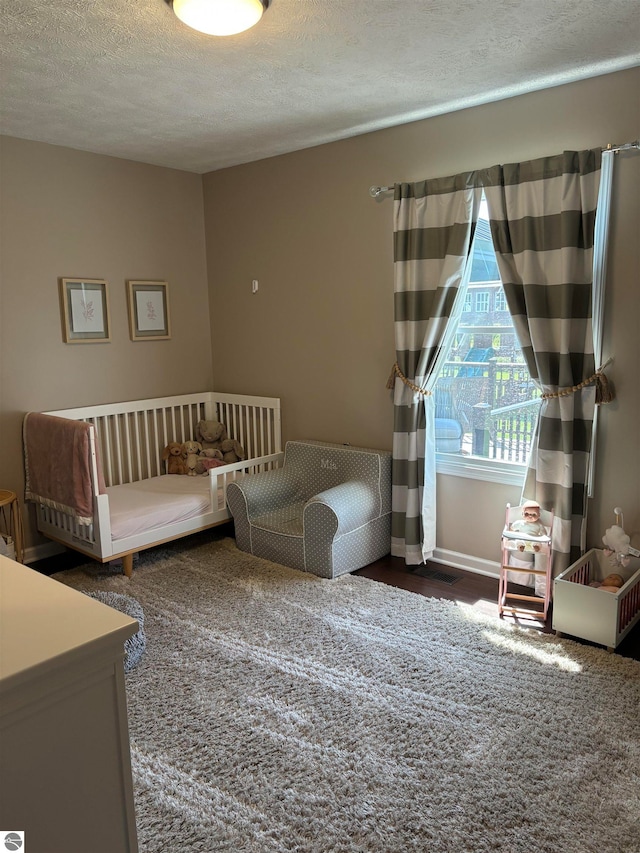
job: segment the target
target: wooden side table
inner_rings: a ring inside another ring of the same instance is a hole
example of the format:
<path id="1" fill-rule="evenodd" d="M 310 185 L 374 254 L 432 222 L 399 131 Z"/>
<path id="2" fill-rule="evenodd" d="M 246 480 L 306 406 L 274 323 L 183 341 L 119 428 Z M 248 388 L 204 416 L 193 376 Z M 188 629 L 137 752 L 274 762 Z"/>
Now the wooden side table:
<path id="1" fill-rule="evenodd" d="M 12 491 L 0 489 L 0 534 L 4 534 L 11 537 L 14 544 L 17 562 L 23 563 L 24 547 L 24 541 L 21 511 L 16 493 Z"/>

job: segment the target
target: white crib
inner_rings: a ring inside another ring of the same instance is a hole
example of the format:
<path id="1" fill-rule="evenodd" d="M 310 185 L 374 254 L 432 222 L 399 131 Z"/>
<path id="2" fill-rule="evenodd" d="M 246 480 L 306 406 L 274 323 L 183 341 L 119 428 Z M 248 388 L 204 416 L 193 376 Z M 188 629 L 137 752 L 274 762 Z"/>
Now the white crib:
<path id="1" fill-rule="evenodd" d="M 54 417 L 86 422 L 90 427 L 90 472 L 93 501 L 92 523 L 80 523 L 74 515 L 35 499 L 38 530 L 47 537 L 103 563 L 122 558 L 125 575 L 132 577 L 134 553 L 226 522 L 231 517 L 226 505 L 227 484 L 244 475 L 279 467 L 282 461 L 280 399 L 211 392 L 77 408 L 43 413 Z M 237 439 L 245 448 L 247 460 L 210 469 L 208 475 L 193 477 L 166 474 L 161 452 L 169 442 L 193 440 L 196 424 L 203 419 L 225 423 L 229 437 Z M 99 468 L 103 474 L 106 493 L 99 493 Z"/>

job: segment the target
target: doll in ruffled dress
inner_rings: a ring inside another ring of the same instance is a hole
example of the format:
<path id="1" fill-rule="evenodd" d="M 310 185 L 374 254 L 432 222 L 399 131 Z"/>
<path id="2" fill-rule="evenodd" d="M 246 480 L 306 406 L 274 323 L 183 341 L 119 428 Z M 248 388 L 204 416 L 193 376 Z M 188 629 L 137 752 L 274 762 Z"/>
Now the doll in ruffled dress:
<path id="1" fill-rule="evenodd" d="M 547 536 L 547 531 L 544 525 L 540 520 L 540 507 L 538 503 L 534 501 L 526 501 L 522 507 L 522 518 L 518 519 L 511 523 L 510 529 L 515 532 L 520 532 L 530 536 Z M 539 543 L 527 543 L 522 540 L 516 540 L 515 544 L 518 550 L 522 552 L 529 550 L 531 546 L 535 552 L 541 551 Z"/>

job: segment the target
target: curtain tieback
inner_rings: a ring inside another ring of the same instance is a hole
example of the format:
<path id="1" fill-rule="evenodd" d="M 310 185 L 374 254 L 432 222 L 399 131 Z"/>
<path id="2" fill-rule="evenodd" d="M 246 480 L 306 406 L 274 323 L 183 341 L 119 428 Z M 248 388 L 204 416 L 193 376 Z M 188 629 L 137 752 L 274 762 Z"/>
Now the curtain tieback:
<path id="1" fill-rule="evenodd" d="M 557 398 L 570 395 L 595 382 L 596 384 L 596 404 L 605 404 L 611 402 L 615 399 L 615 394 L 603 370 L 612 362 L 613 358 L 609 358 L 591 377 L 572 387 L 559 392 L 545 393 L 541 395 L 541 399 L 548 399 Z"/>
<path id="2" fill-rule="evenodd" d="M 408 387 L 417 394 L 424 396 L 431 396 L 433 392 L 419 387 L 405 376 L 402 372 L 396 360 L 393 366 L 388 380 L 386 386 L 387 389 L 391 390 L 394 388 L 396 376 Z"/>

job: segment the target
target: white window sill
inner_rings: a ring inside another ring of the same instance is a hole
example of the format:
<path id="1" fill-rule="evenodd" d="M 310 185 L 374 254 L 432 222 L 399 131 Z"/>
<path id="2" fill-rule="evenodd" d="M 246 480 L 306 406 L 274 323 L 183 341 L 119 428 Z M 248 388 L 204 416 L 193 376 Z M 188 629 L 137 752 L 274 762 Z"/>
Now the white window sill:
<path id="1" fill-rule="evenodd" d="M 476 457 L 462 457 L 451 454 L 436 453 L 436 473 L 502 484 L 523 487 L 527 466 L 523 464 L 504 462 Z"/>

